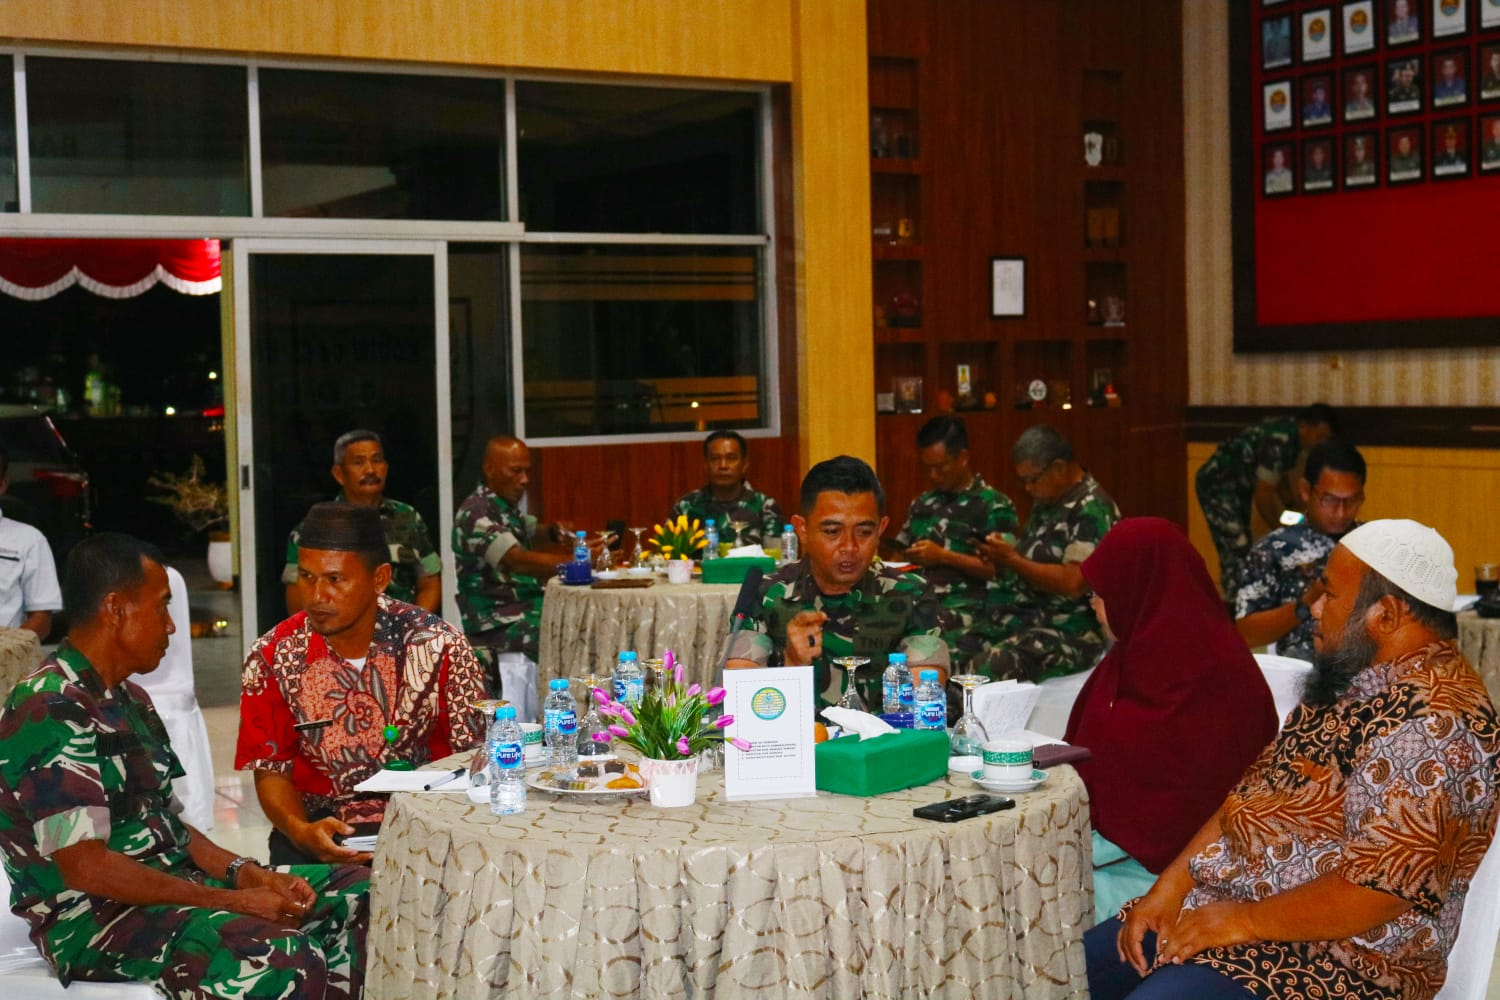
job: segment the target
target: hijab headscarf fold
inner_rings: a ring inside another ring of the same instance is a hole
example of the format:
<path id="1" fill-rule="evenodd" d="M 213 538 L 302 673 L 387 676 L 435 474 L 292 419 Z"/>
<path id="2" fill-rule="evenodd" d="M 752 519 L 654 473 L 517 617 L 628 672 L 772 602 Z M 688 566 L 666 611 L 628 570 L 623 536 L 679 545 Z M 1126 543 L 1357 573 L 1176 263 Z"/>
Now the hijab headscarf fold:
<path id="1" fill-rule="evenodd" d="M 1082 689 L 1072 711 L 1065 739 L 1092 751 L 1093 757 L 1076 765 L 1088 789 L 1093 826 L 1152 872 L 1162 871 L 1198 831 L 1278 729 L 1272 696 L 1243 638 L 1239 637 L 1201 558 L 1176 526 L 1160 518 L 1133 518 L 1119 521 L 1080 568 L 1086 580 L 1100 598 L 1115 642 Z"/>

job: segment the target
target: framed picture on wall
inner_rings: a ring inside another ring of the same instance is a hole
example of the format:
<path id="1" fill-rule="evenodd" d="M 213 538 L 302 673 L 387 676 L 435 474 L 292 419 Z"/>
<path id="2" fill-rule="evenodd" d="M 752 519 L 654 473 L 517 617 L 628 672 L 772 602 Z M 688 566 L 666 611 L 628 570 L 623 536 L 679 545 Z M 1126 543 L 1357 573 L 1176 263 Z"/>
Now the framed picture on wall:
<path id="1" fill-rule="evenodd" d="M 1273 132 L 1292 128 L 1293 122 L 1291 80 L 1283 80 L 1263 84 L 1263 127 L 1266 132 Z"/>
<path id="2" fill-rule="evenodd" d="M 1480 173 L 1500 171 L 1500 114 L 1482 115 L 1479 121 L 1480 148 L 1479 165 Z"/>
<path id="3" fill-rule="evenodd" d="M 1303 77 L 1301 82 L 1302 100 L 1301 123 L 1303 127 L 1313 127 L 1331 124 L 1333 120 L 1331 97 L 1331 74 L 1322 73 Z"/>
<path id="4" fill-rule="evenodd" d="M 1365 64 L 1346 68 L 1342 72 L 1342 87 L 1343 121 L 1348 122 L 1355 122 L 1374 118 L 1376 113 L 1374 81 L 1378 70 L 1374 64 Z"/>
<path id="5" fill-rule="evenodd" d="M 1268 198 L 1294 194 L 1296 190 L 1296 178 L 1294 170 L 1293 147 L 1291 142 L 1268 143 L 1262 148 L 1263 171 L 1262 193 Z"/>
<path id="6" fill-rule="evenodd" d="M 1345 134 L 1344 140 L 1343 175 L 1345 189 L 1373 187 L 1378 184 L 1378 149 L 1376 133 L 1372 130 Z"/>
<path id="7" fill-rule="evenodd" d="M 1467 119 L 1459 118 L 1432 123 L 1431 149 L 1432 174 L 1435 179 L 1456 179 L 1469 175 L 1469 123 Z"/>
<path id="8" fill-rule="evenodd" d="M 1434 108 L 1462 106 L 1468 102 L 1468 49 L 1452 49 L 1435 53 L 1432 58 L 1434 67 L 1432 87 L 1432 104 Z"/>
<path id="9" fill-rule="evenodd" d="M 1479 47 L 1479 96 L 1481 100 L 1488 101 L 1500 100 L 1500 44 L 1486 44 Z"/>
<path id="10" fill-rule="evenodd" d="M 1386 114 L 1391 115 L 1411 114 L 1422 111 L 1422 60 L 1420 56 L 1410 56 L 1387 61 L 1385 75 L 1386 97 Z"/>
<path id="11" fill-rule="evenodd" d="M 1337 168 L 1333 138 L 1303 139 L 1301 163 L 1302 191 L 1310 194 L 1332 191 L 1335 187 L 1334 180 Z"/>
<path id="12" fill-rule="evenodd" d="M 1423 139 L 1421 127 L 1413 125 L 1386 129 L 1387 183 L 1392 186 L 1417 182 L 1423 180 Z"/>
<path id="13" fill-rule="evenodd" d="M 1274 69 L 1292 65 L 1292 16 L 1270 17 L 1261 22 L 1261 63 L 1263 69 Z"/>
<path id="14" fill-rule="evenodd" d="M 1389 47 L 1415 43 L 1421 40 L 1421 26 L 1420 7 L 1417 0 L 1385 0 L 1386 8 L 1386 42 Z"/>
<path id="15" fill-rule="evenodd" d="M 1306 11 L 1301 14 L 1301 58 L 1304 63 L 1313 62 L 1329 59 L 1333 54 L 1333 30 L 1332 9 L 1324 7 Z"/>
<path id="16" fill-rule="evenodd" d="M 1345 56 L 1374 50 L 1376 43 L 1375 18 L 1375 7 L 1374 0 L 1356 0 L 1356 2 L 1344 3 L 1341 9 L 1342 37 L 1342 50 Z"/>
<path id="17" fill-rule="evenodd" d="M 1013 318 L 1025 316 L 1025 257 L 992 257 L 990 261 L 991 271 L 991 318 Z"/>
<path id="18" fill-rule="evenodd" d="M 1500 27 L 1500 3 L 1495 0 L 1476 0 L 1480 13 L 1480 26 L 1485 29 Z"/>
<path id="19" fill-rule="evenodd" d="M 1462 34 L 1467 30 L 1467 0 L 1431 0 L 1432 36 L 1436 38 Z"/>

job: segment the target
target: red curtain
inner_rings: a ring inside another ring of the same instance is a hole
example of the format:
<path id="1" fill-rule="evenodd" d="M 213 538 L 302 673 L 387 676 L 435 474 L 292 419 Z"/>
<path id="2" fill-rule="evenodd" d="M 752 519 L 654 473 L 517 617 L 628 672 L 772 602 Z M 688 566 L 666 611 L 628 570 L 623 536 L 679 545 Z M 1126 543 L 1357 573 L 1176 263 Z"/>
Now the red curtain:
<path id="1" fill-rule="evenodd" d="M 31 302 L 49 298 L 75 284 L 104 297 L 127 298 L 139 295 L 160 282 L 185 295 L 217 294 L 221 289 L 219 240 L 101 240 L 79 239 L 0 239 L 0 291 Z"/>

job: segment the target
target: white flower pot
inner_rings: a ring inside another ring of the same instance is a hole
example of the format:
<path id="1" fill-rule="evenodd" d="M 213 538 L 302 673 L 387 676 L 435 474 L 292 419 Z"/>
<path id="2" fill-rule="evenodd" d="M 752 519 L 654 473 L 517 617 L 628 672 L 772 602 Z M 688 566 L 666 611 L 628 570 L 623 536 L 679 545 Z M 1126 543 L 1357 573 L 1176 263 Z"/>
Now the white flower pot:
<path id="1" fill-rule="evenodd" d="M 644 757 L 640 763 L 641 772 L 646 781 L 651 804 L 659 808 L 682 807 L 692 805 L 696 801 L 698 757 L 676 760 L 662 760 Z"/>
<path id="2" fill-rule="evenodd" d="M 207 564 L 210 575 L 221 587 L 228 588 L 233 585 L 233 567 L 232 544 L 228 535 L 222 536 L 215 535 L 210 538 L 207 554 Z"/>

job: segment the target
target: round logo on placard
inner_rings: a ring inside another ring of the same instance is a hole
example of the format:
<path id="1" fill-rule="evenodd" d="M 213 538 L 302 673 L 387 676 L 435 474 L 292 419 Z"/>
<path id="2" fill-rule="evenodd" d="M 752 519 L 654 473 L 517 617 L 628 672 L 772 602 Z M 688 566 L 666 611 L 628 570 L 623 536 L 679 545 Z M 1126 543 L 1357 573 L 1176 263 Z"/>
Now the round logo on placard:
<path id="1" fill-rule="evenodd" d="M 1325 36 L 1327 29 L 1327 25 L 1323 18 L 1319 17 L 1315 17 L 1308 25 L 1308 34 L 1311 39 L 1316 42 L 1320 42 Z"/>
<path id="2" fill-rule="evenodd" d="M 1441 12 L 1446 16 L 1453 16 L 1459 12 L 1460 6 L 1458 0 L 1441 0 L 1440 5 Z"/>
<path id="3" fill-rule="evenodd" d="M 758 690 L 752 697 L 750 703 L 752 712 L 760 719 L 768 721 L 773 720 L 781 716 L 786 709 L 787 703 L 784 695 L 779 689 L 769 687 Z"/>
<path id="4" fill-rule="evenodd" d="M 1277 90 L 1272 92 L 1269 98 L 1269 105 L 1272 111 L 1277 112 L 1285 111 L 1288 99 L 1285 91 Z"/>
<path id="5" fill-rule="evenodd" d="M 1354 11 L 1350 17 L 1349 24 L 1350 30 L 1356 34 L 1363 34 L 1369 27 L 1369 15 L 1364 9 Z"/>

